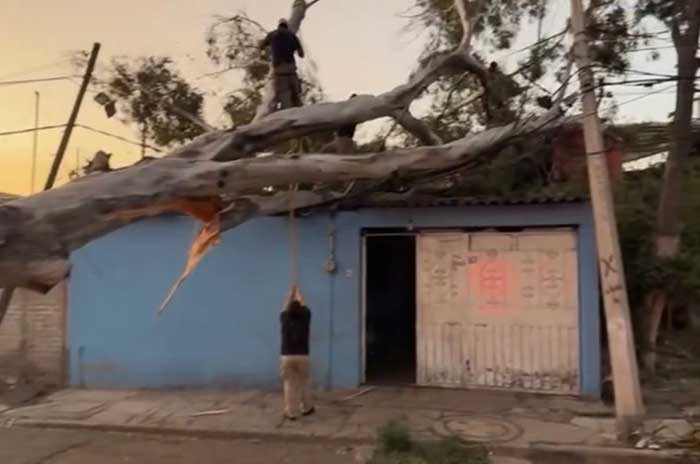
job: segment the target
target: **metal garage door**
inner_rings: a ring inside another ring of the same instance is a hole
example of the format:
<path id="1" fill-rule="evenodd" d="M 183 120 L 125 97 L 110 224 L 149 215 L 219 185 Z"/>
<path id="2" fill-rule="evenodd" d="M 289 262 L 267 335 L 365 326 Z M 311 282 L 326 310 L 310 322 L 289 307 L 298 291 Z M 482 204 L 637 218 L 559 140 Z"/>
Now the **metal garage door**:
<path id="1" fill-rule="evenodd" d="M 428 233 L 419 235 L 417 245 L 417 281 L 418 303 L 417 326 L 417 353 L 418 383 L 424 385 L 464 387 L 489 387 L 553 393 L 579 393 L 579 319 L 576 235 L 573 230 L 534 230 L 518 233 Z"/>

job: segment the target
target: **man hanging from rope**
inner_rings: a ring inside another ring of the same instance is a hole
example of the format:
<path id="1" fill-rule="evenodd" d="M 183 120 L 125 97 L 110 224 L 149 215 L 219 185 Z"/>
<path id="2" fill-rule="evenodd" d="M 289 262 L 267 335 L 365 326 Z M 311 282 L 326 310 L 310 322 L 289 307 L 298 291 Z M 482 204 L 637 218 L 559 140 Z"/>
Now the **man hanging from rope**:
<path id="1" fill-rule="evenodd" d="M 271 51 L 273 72 L 273 80 L 275 88 L 276 101 L 279 105 L 279 109 L 301 106 L 301 84 L 297 74 L 296 64 L 294 55 L 295 51 L 301 59 L 306 55 L 296 34 L 289 29 L 287 19 L 279 19 L 278 28 L 267 35 L 260 46 L 264 48 L 270 47 Z"/>
<path id="2" fill-rule="evenodd" d="M 286 301 L 285 307 L 280 316 L 281 328 L 281 376 L 283 381 L 284 399 L 284 415 L 286 419 L 294 421 L 301 415 L 307 416 L 315 412 L 311 397 L 311 378 L 309 354 L 309 341 L 311 314 L 309 308 L 304 305 L 302 297 L 298 287 L 294 284 Z"/>

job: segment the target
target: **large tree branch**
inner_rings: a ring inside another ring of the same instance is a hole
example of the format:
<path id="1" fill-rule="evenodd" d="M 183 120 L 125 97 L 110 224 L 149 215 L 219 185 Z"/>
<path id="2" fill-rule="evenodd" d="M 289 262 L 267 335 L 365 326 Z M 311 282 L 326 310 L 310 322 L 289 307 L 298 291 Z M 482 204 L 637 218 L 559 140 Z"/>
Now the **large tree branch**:
<path id="1" fill-rule="evenodd" d="M 199 127 L 205 131 L 213 131 L 217 130 L 215 127 L 210 125 L 205 121 L 203 119 L 184 110 L 183 110 L 177 106 L 164 101 L 161 104 L 163 107 L 183 117 Z"/>
<path id="2" fill-rule="evenodd" d="M 171 153 L 170 157 L 194 160 L 207 160 L 227 161 L 251 156 L 269 147 L 284 141 L 322 131 L 329 131 L 348 124 L 356 124 L 383 117 L 392 116 L 408 107 L 412 101 L 424 92 L 427 87 L 440 77 L 474 70 L 477 62 L 472 56 L 459 51 L 443 53 L 434 56 L 409 78 L 408 82 L 378 96 L 363 95 L 342 102 L 317 104 L 304 107 L 287 109 L 273 113 L 261 120 L 233 129 L 213 132 L 202 135 L 189 144 Z"/>
<path id="3" fill-rule="evenodd" d="M 366 105 L 357 105 L 357 98 L 346 102 L 330 104 L 326 117 L 316 119 L 316 127 L 298 127 L 288 132 L 286 123 L 273 137 L 274 142 L 264 145 L 260 143 L 267 138 L 256 133 L 256 128 L 264 117 L 266 121 L 265 128 L 270 127 L 267 120 L 277 117 L 278 119 L 297 118 L 298 113 L 307 109 L 295 108 L 273 113 L 274 87 L 270 78 L 263 91 L 263 98 L 252 124 L 244 127 L 232 135 L 233 141 L 230 147 L 239 153 L 232 158 L 244 156 L 284 140 L 314 132 L 336 128 L 344 124 L 364 122 L 368 120 L 392 115 L 395 111 L 407 108 L 409 104 L 424 92 L 427 87 L 442 76 L 467 71 L 476 75 L 484 88 L 484 94 L 488 92 L 488 72 L 484 65 L 472 54 L 471 41 L 472 29 L 465 0 L 454 0 L 460 15 L 464 31 L 463 40 L 455 51 L 448 53 L 438 53 L 425 62 L 407 83 L 377 97 L 375 101 L 363 100 Z M 289 28 L 297 32 L 308 8 L 316 2 L 306 3 L 302 0 L 295 0 L 289 22 Z M 336 124 L 326 122 L 333 113 L 344 113 L 342 122 L 338 117 L 331 118 Z M 222 156 L 232 159 L 230 154 Z M 326 120 L 324 125 L 318 119 Z"/>
<path id="4" fill-rule="evenodd" d="M 246 193 L 252 190 L 262 191 L 265 186 L 362 180 L 381 180 L 396 176 L 414 176 L 455 167 L 479 159 L 486 160 L 511 139 L 549 128 L 559 115 L 558 110 L 553 110 L 543 116 L 521 123 L 490 129 L 479 134 L 444 145 L 349 156 L 310 154 L 295 159 L 275 157 L 253 158 L 231 161 L 167 157 L 109 173 L 90 175 L 56 189 L 0 205 L 0 287 L 18 286 L 47 290 L 67 276 L 69 270 L 68 257 L 70 252 L 90 241 L 137 220 L 167 213 L 188 213 L 206 222 L 220 216 L 223 229 L 258 215 L 278 212 L 285 208 L 279 197 L 251 197 Z M 309 206 L 335 199 L 328 196 L 309 194 L 302 205 Z"/>
<path id="5" fill-rule="evenodd" d="M 412 134 L 425 145 L 439 145 L 444 144 L 442 140 L 429 126 L 419 119 L 415 118 L 408 109 L 394 112 L 394 119 L 406 130 Z"/>
<path id="6" fill-rule="evenodd" d="M 468 50 L 471 45 L 471 41 L 473 34 L 473 27 L 469 10 L 469 0 L 455 0 L 455 6 L 459 15 L 463 31 L 462 39 L 460 43 L 459 48 L 463 50 Z"/>

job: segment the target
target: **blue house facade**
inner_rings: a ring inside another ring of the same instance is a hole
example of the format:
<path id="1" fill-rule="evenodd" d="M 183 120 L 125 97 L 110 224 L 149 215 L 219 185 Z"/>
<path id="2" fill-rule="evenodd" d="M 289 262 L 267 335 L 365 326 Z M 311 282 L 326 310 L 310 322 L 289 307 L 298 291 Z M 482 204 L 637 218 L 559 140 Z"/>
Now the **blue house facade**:
<path id="1" fill-rule="evenodd" d="M 311 215 L 298 220 L 300 276 L 302 292 L 313 313 L 311 343 L 314 383 L 321 388 L 353 387 L 369 382 L 496 388 L 599 396 L 600 383 L 599 293 L 591 209 L 586 201 L 551 201 L 520 204 L 463 202 L 396 208 L 364 208 Z M 288 220 L 283 217 L 258 218 L 227 232 L 181 288 L 164 314 L 156 315 L 159 304 L 183 268 L 187 249 L 198 225 L 186 217 L 163 217 L 133 224 L 87 245 L 72 255 L 68 316 L 69 382 L 72 386 L 122 388 L 209 387 L 277 388 L 279 371 L 279 313 L 289 288 Z M 442 297 L 440 272 L 450 274 L 449 301 Z M 450 245 L 452 264 L 440 268 L 445 247 Z M 529 323 L 533 320 L 562 320 L 555 325 Z M 480 260 L 490 262 L 478 272 L 470 270 Z M 548 249 L 554 242 L 568 243 L 560 251 Z M 462 305 L 474 311 L 461 322 Z M 479 293 L 470 289 L 479 278 Z"/>

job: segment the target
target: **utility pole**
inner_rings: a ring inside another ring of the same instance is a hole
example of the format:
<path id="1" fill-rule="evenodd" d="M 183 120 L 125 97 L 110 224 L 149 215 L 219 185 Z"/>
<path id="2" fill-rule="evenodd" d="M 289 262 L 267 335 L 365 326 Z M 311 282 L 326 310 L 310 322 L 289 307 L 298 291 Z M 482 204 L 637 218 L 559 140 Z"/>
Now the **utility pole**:
<path id="1" fill-rule="evenodd" d="M 30 194 L 35 193 L 35 185 L 37 157 L 38 147 L 38 137 L 39 117 L 40 97 L 40 93 L 37 91 L 35 91 L 35 124 L 33 136 L 33 149 L 32 156 L 31 179 Z"/>
<path id="2" fill-rule="evenodd" d="M 14 292 L 14 288 L 4 288 L 0 293 L 0 327 L 3 320 L 9 308 L 10 302 L 12 298 Z"/>
<path id="3" fill-rule="evenodd" d="M 571 0 L 571 14 L 575 42 L 574 49 L 579 75 L 583 104 L 583 121 L 589 184 L 593 210 L 601 286 L 603 294 L 614 386 L 618 434 L 625 439 L 640 426 L 644 413 L 629 305 L 610 180 L 608 170 L 601 124 L 598 116 L 593 75 L 586 34 L 582 0 Z"/>
<path id="4" fill-rule="evenodd" d="M 94 43 L 83 80 L 71 114 L 66 128 L 64 132 L 45 185 L 43 190 L 48 190 L 52 188 L 54 184 L 61 162 L 65 153 L 72 130 L 75 124 L 82 101 L 92 75 L 100 48 L 100 43 Z M 4 288 L 0 297 L 0 326 L 1 328 L 3 319 L 7 312 L 15 289 L 13 288 Z"/>
<path id="5" fill-rule="evenodd" d="M 52 164 L 50 172 L 46 182 L 44 190 L 52 188 L 57 176 L 59 168 L 65 153 L 73 129 L 75 125 L 82 102 L 92 75 L 100 48 L 100 43 L 95 43 L 92 49 L 82 83 L 75 102 L 65 130 L 62 137 L 58 150 Z"/>
<path id="6" fill-rule="evenodd" d="M 141 158 L 144 159 L 146 155 L 146 133 L 145 128 L 142 132 L 141 143 Z"/>

